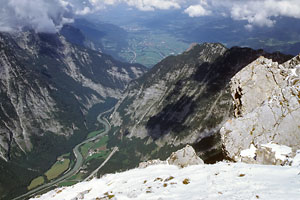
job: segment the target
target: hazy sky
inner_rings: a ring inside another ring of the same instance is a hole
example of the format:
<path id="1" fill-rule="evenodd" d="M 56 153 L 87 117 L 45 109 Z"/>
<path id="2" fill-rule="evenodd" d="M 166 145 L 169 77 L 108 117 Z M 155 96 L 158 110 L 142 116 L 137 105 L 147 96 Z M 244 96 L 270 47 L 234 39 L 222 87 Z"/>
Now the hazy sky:
<path id="1" fill-rule="evenodd" d="M 243 20 L 247 22 L 246 29 L 251 29 L 257 26 L 261 26 L 271 27 L 276 25 L 276 20 L 280 17 L 290 17 L 300 19 L 300 0 L 88 0 L 84 1 L 78 0 L 0 0 L 1 7 L 0 10 L 0 31 L 16 31 L 21 29 L 25 26 L 32 28 L 40 32 L 56 32 L 64 23 L 71 22 L 74 16 L 79 16 L 90 15 L 112 6 L 123 4 L 147 12 L 154 12 L 157 10 L 162 10 L 175 9 L 180 10 L 187 15 L 191 17 L 215 16 L 230 17 L 235 20 Z"/>

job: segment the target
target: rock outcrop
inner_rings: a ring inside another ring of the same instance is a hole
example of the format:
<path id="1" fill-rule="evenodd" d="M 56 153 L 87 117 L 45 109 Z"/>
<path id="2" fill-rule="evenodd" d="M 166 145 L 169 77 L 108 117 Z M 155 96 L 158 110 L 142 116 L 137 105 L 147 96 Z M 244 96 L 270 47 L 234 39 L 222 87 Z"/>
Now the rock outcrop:
<path id="1" fill-rule="evenodd" d="M 262 144 L 257 146 L 259 147 L 255 147 L 252 143 L 250 149 L 246 149 L 242 151 L 241 151 L 240 155 L 241 157 L 241 161 L 247 163 L 252 164 L 256 164 L 277 165 L 289 165 L 293 164 L 293 161 L 296 154 L 291 150 L 293 149 L 284 145 L 280 145 L 272 143 L 267 143 L 269 144 Z"/>
<path id="2" fill-rule="evenodd" d="M 195 165 L 204 164 L 203 160 L 199 157 L 197 155 L 194 149 L 194 148 L 189 145 L 188 145 L 185 147 L 184 148 L 172 153 L 170 156 L 166 161 L 162 161 L 158 159 L 156 160 L 150 160 L 139 164 L 139 168 L 145 168 L 152 165 L 167 164 L 171 165 L 175 165 L 181 168 L 183 168 L 191 165 Z"/>
<path id="3" fill-rule="evenodd" d="M 231 90 L 234 101 L 234 110 L 235 118 L 227 121 L 221 130 L 222 140 L 225 152 L 232 159 L 236 161 L 241 159 L 240 154 L 242 150 L 250 148 L 250 145 L 254 145 L 256 148 L 264 144 L 272 142 L 281 145 L 285 145 L 291 147 L 294 151 L 300 148 L 300 56 L 298 56 L 282 64 L 279 64 L 263 57 L 261 57 L 250 64 L 235 75 L 231 80 Z"/>
<path id="4" fill-rule="evenodd" d="M 162 161 L 158 159 L 154 159 L 156 160 L 151 160 L 143 162 L 140 163 L 138 168 L 141 168 L 142 169 L 147 167 L 150 166 L 154 165 L 167 164 L 167 161 Z"/>
<path id="5" fill-rule="evenodd" d="M 196 152 L 195 151 L 191 146 L 187 145 L 186 147 L 182 149 L 172 153 L 170 157 L 167 159 L 167 163 L 173 165 L 175 165 L 182 168 L 192 165 L 204 164 L 203 160 L 197 156 Z"/>

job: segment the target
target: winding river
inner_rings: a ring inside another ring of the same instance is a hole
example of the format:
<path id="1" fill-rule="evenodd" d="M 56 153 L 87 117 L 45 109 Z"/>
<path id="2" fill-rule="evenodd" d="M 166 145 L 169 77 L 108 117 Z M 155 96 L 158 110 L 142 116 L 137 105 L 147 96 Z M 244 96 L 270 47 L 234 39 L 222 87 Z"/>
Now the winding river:
<path id="1" fill-rule="evenodd" d="M 42 192 L 59 183 L 72 176 L 78 172 L 81 168 L 83 164 L 84 160 L 82 155 L 79 150 L 81 146 L 87 143 L 91 142 L 100 138 L 107 134 L 110 131 L 111 127 L 108 121 L 103 117 L 102 116 L 107 113 L 111 112 L 114 107 L 112 108 L 99 114 L 97 118 L 98 122 L 104 125 L 105 127 L 102 133 L 97 135 L 94 137 L 88 139 L 75 146 L 76 147 L 72 150 L 76 158 L 76 162 L 72 169 L 62 176 L 50 182 L 37 187 L 37 188 L 31 190 L 25 194 L 22 195 L 13 199 L 14 200 L 23 199 L 27 199 L 31 197 L 36 195 L 38 193 Z M 107 159 L 106 162 L 108 161 Z"/>

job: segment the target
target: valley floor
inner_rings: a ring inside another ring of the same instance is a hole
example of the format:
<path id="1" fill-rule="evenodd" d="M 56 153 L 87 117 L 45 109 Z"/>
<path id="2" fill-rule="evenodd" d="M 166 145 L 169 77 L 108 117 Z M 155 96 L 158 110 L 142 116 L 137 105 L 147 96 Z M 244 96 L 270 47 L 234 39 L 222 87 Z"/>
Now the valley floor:
<path id="1" fill-rule="evenodd" d="M 197 200 L 247 200 L 255 199 L 276 200 L 295 200 L 300 198 L 300 167 L 282 166 L 254 165 L 239 163 L 231 163 L 221 162 L 213 165 L 195 165 L 180 169 L 176 166 L 170 165 L 158 165 L 150 166 L 144 169 L 135 169 L 120 173 L 106 175 L 100 179 L 94 179 L 88 182 L 83 182 L 73 186 L 69 187 L 58 188 L 50 192 L 39 197 L 34 198 L 34 200 L 60 200 L 83 199 L 113 199 L 126 200 L 130 199 L 147 200 L 168 200 L 166 199 L 179 200 L 190 199 Z"/>

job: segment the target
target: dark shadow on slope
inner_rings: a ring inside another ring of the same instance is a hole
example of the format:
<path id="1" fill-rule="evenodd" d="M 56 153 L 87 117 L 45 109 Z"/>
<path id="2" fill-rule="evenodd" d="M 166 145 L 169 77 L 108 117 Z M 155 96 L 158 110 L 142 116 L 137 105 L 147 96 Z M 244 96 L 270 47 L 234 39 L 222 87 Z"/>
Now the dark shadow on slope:
<path id="1" fill-rule="evenodd" d="M 277 62 L 282 63 L 288 60 L 293 57 L 290 55 L 285 55 L 278 52 L 272 53 L 272 54 L 264 52 L 263 50 L 255 50 L 247 48 L 234 47 L 226 51 L 224 55 L 216 59 L 216 61 L 212 63 L 204 63 L 200 64 L 193 78 L 197 81 L 202 82 L 206 82 L 208 87 L 209 92 L 215 93 L 223 89 L 229 83 L 231 78 L 238 72 L 249 64 L 254 61 L 261 56 L 272 59 Z"/>
<path id="2" fill-rule="evenodd" d="M 260 56 L 271 58 L 275 61 L 281 63 L 291 58 L 291 56 L 287 56 L 279 53 L 275 53 L 271 54 L 267 53 L 262 50 L 253 50 L 249 48 L 245 48 L 233 47 L 224 54 L 211 63 L 198 61 L 198 63 L 194 63 L 198 69 L 196 71 L 191 77 L 186 80 L 180 80 L 175 83 L 174 88 L 165 99 L 163 102 L 166 106 L 156 115 L 151 117 L 147 122 L 146 127 L 149 136 L 150 136 L 155 140 L 163 136 L 172 132 L 179 136 L 183 136 L 185 131 L 188 129 L 191 124 L 185 125 L 186 120 L 197 113 L 198 117 L 197 121 L 201 123 L 202 129 L 198 132 L 200 133 L 205 129 L 212 130 L 219 126 L 223 121 L 225 115 L 221 114 L 219 115 L 215 113 L 224 111 L 228 112 L 232 109 L 229 85 L 230 79 L 239 71 Z M 221 140 L 217 136 L 212 144 L 210 140 L 202 140 L 197 144 L 200 149 L 208 145 L 204 151 L 210 148 Z M 189 91 L 182 91 L 187 81 L 193 84 L 188 87 L 202 92 L 197 94 L 197 98 L 193 95 L 188 95 Z M 219 154 L 215 151 L 215 157 L 209 158 L 212 162 L 224 158 L 221 152 Z M 227 105 L 221 105 L 218 99 L 221 91 L 223 92 L 222 97 L 226 98 Z M 216 129 L 215 132 L 211 134 L 213 138 L 219 133 Z M 212 108 L 214 110 L 212 114 L 208 114 Z M 212 103 L 217 101 L 217 107 Z M 203 86 L 205 86 L 203 90 L 198 89 Z M 193 124 L 194 128 L 198 124 Z M 187 93 L 181 97 L 180 95 Z"/>
<path id="3" fill-rule="evenodd" d="M 184 96 L 177 101 L 177 102 L 173 104 L 169 104 L 166 106 L 164 108 L 158 115 L 151 117 L 147 123 L 146 127 L 149 135 L 150 136 L 155 140 L 169 133 L 172 131 L 176 133 L 179 133 L 185 130 L 187 127 L 183 124 L 186 119 L 189 115 L 193 113 L 196 104 L 193 100 L 192 97 Z"/>

